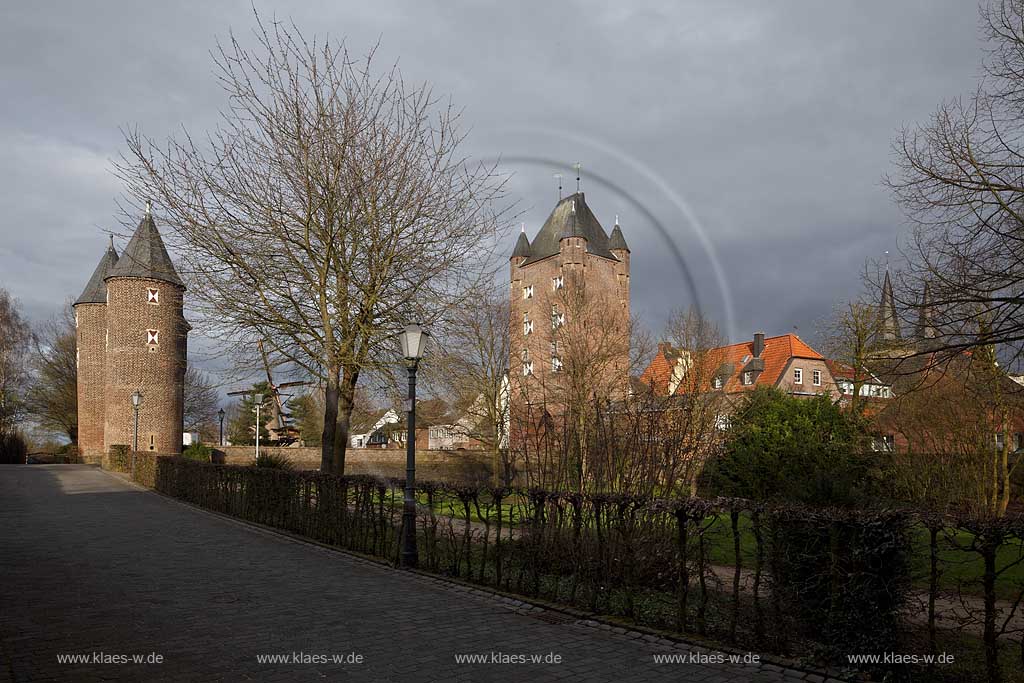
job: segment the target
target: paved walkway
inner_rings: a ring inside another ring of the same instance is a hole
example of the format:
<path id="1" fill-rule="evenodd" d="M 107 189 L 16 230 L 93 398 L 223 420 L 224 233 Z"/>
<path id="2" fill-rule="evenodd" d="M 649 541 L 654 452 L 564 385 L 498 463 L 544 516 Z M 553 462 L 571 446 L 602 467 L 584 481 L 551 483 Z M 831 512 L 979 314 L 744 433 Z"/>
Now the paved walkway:
<path id="1" fill-rule="evenodd" d="M 85 465 L 0 466 L 0 681 L 71 680 L 271 680 L 335 679 L 369 681 L 776 681 L 801 679 L 802 673 L 732 664 L 654 663 L 654 654 L 701 655 L 700 651 L 575 622 L 553 624 L 555 612 L 528 613 L 504 600 L 297 541 L 216 516 L 134 487 L 116 476 Z M 560 657 L 560 663 L 514 663 L 517 658 L 549 655 Z M 159 663 L 116 663 L 118 658 L 137 656 L 162 659 Z M 458 655 L 484 656 L 489 663 L 457 664 Z M 284 655 L 288 663 L 261 663 L 261 655 Z M 65 654 L 88 658 L 87 663 L 61 663 Z M 334 662 L 334 656 L 362 661 Z"/>

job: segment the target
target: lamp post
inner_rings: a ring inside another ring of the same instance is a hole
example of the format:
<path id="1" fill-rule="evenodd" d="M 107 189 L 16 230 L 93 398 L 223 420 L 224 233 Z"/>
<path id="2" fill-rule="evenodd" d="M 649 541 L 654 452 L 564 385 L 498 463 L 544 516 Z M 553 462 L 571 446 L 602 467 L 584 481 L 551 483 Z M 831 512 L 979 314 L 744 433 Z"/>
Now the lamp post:
<path id="1" fill-rule="evenodd" d="M 135 477 L 135 472 L 136 454 L 138 450 L 139 411 L 143 400 L 143 396 L 140 390 L 136 390 L 131 396 L 131 400 L 133 408 L 134 417 L 133 438 L 133 444 L 131 458 L 131 474 L 133 481 Z"/>
<path id="2" fill-rule="evenodd" d="M 260 440 L 260 416 L 261 406 L 263 399 L 263 394 L 257 392 L 254 396 L 256 420 L 255 431 L 255 457 L 256 463 L 258 466 L 260 454 L 259 452 Z"/>
<path id="3" fill-rule="evenodd" d="M 400 335 L 403 356 L 407 362 L 408 376 L 408 398 L 406 406 L 407 416 L 407 462 L 402 525 L 403 534 L 402 549 L 400 559 L 402 567 L 415 568 L 418 562 L 416 531 L 415 468 L 415 426 L 416 374 L 419 362 L 423 357 L 429 334 L 416 323 L 406 327 Z"/>
<path id="4" fill-rule="evenodd" d="M 223 408 L 218 411 L 219 423 L 219 443 L 222 448 L 224 445 L 224 424 L 225 412 Z"/>

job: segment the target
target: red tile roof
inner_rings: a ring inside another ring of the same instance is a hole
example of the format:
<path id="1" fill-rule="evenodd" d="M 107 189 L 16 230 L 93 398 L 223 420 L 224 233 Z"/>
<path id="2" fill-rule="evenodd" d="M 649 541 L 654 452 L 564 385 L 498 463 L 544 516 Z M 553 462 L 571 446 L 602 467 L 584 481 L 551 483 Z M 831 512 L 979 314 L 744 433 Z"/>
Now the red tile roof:
<path id="1" fill-rule="evenodd" d="M 745 386 L 741 380 L 742 370 L 753 357 L 753 340 L 712 349 L 708 352 L 706 360 L 708 367 L 701 375 L 711 378 L 718 368 L 727 364 L 732 366 L 731 371 L 725 381 L 723 389 L 727 394 L 750 390 L 758 386 L 775 386 L 790 360 L 796 358 L 824 360 L 823 356 L 792 333 L 765 338 L 765 347 L 760 357 L 764 362 L 764 369 L 757 376 L 753 384 Z M 646 384 L 652 385 L 658 394 L 667 393 L 673 370 L 680 353 L 666 344 L 661 344 L 655 357 L 639 378 Z M 678 387 L 675 392 L 679 394 L 682 387 Z"/>

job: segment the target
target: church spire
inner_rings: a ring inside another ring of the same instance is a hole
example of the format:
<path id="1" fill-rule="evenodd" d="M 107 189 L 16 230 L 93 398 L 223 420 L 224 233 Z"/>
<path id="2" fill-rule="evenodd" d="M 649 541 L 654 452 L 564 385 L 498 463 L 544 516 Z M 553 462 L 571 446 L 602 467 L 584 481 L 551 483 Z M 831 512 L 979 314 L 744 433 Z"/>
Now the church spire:
<path id="1" fill-rule="evenodd" d="M 902 337 L 896 310 L 892 285 L 889 270 L 887 269 L 884 278 L 879 309 L 879 325 L 883 341 L 889 342 L 900 341 Z"/>
<path id="2" fill-rule="evenodd" d="M 925 282 L 918 314 L 918 320 L 916 328 L 916 337 L 921 341 L 933 339 L 937 337 L 938 333 L 934 326 L 932 305 L 929 282 Z"/>

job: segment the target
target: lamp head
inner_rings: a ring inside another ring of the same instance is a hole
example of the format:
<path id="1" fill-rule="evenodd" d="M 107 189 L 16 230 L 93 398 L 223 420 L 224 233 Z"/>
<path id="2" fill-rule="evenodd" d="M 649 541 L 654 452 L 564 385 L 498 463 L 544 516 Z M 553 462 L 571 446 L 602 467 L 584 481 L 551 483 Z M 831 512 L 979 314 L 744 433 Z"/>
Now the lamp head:
<path id="1" fill-rule="evenodd" d="M 253 395 L 254 403 L 257 405 L 262 405 L 264 397 L 265 396 L 261 393 L 257 393 Z"/>
<path id="2" fill-rule="evenodd" d="M 131 401 L 134 408 L 139 408 L 143 401 L 143 397 L 142 393 L 137 389 L 131 396 Z"/>
<path id="3" fill-rule="evenodd" d="M 419 325 L 414 323 L 406 327 L 399 335 L 400 339 L 403 357 L 408 361 L 413 362 L 417 362 L 423 358 L 427 342 L 430 336 L 428 332 Z"/>
<path id="4" fill-rule="evenodd" d="M 223 408 L 222 408 L 218 410 L 218 415 L 221 420 L 223 420 L 225 415 L 225 412 Z"/>

